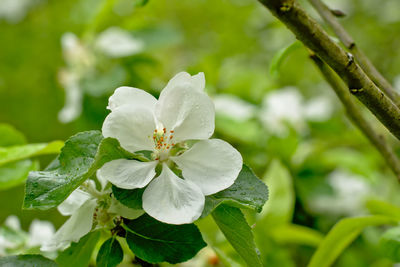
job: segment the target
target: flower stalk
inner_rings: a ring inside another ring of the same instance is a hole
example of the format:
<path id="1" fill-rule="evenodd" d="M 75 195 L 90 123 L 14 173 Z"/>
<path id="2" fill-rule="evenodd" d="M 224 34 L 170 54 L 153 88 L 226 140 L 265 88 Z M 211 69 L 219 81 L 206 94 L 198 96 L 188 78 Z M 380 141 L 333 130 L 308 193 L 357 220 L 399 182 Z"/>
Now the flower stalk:
<path id="1" fill-rule="evenodd" d="M 331 39 L 331 38 L 314 19 L 313 20 L 295 0 L 258 0 L 265 6 L 296 35 L 296 38 L 302 42 L 324 61 L 345 81 L 351 93 L 357 97 L 379 120 L 394 136 L 400 139 L 400 109 L 393 103 L 391 99 L 382 92 L 355 61 L 352 55 L 348 53 Z"/>
<path id="2" fill-rule="evenodd" d="M 324 20 L 332 29 L 341 41 L 346 48 L 352 53 L 357 61 L 365 72 L 370 78 L 380 89 L 384 91 L 387 96 L 400 108 L 400 95 L 385 78 L 375 67 L 369 59 L 360 48 L 349 34 L 343 27 L 339 22 L 336 17 L 328 6 L 320 0 L 308 0 Z"/>

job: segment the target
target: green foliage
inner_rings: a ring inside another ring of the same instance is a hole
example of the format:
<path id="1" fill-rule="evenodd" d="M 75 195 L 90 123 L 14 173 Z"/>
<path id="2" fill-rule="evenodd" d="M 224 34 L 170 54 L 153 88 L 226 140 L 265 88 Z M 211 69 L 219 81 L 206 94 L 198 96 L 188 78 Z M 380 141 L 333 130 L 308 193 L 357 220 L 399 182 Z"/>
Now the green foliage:
<path id="1" fill-rule="evenodd" d="M 112 188 L 113 195 L 114 195 L 116 199 L 126 206 L 133 209 L 142 209 L 142 197 L 144 190 L 144 188 L 134 189 L 128 190 L 130 189 L 122 189 L 117 187 L 113 185 Z"/>
<path id="2" fill-rule="evenodd" d="M 300 41 L 296 41 L 291 44 L 279 50 L 273 57 L 270 64 L 269 69 L 270 76 L 276 78 L 279 76 L 280 70 L 282 64 L 288 56 L 296 50 L 304 46 L 303 45 Z"/>
<path id="3" fill-rule="evenodd" d="M 242 212 L 238 208 L 232 207 L 225 205 L 220 205 L 211 213 L 216 223 L 232 246 L 233 246 L 238 253 L 245 261 L 249 267 L 263 266 L 260 258 L 258 249 L 256 247 L 254 240 L 253 234 L 250 227 L 247 222 Z"/>
<path id="4" fill-rule="evenodd" d="M 96 259 L 96 263 L 98 267 L 114 267 L 118 265 L 123 259 L 123 251 L 121 246 L 115 236 L 113 236 L 113 237 L 104 242 L 100 248 Z"/>
<path id="5" fill-rule="evenodd" d="M 87 179 L 93 175 L 104 163 L 115 159 L 127 157 L 134 157 L 134 155 L 122 149 L 116 139 L 110 138 L 103 138 L 99 131 L 90 131 L 77 134 L 68 139 L 61 151 L 57 161 L 52 166 L 44 171 L 34 172 L 30 173 L 26 186 L 26 193 L 24 203 L 24 209 L 48 209 L 56 206 L 68 197 L 68 195 Z"/>
<path id="6" fill-rule="evenodd" d="M 386 231 L 382 236 L 380 242 L 380 248 L 383 254 L 395 262 L 400 262 L 400 227 L 396 227 Z"/>
<path id="7" fill-rule="evenodd" d="M 11 256 L 0 258 L 0 266 L 5 267 L 57 267 L 56 263 L 40 255 L 20 255 L 16 256 Z"/>
<path id="8" fill-rule="evenodd" d="M 0 165 L 1 165 L 15 161 L 46 154 L 55 154 L 59 153 L 61 148 L 63 145 L 63 141 L 54 141 L 49 143 L 31 144 L 14 146 L 6 147 L 7 148 L 0 147 Z"/>
<path id="9" fill-rule="evenodd" d="M 20 184 L 24 182 L 28 175 L 30 171 L 34 171 L 39 169 L 39 165 L 37 161 L 25 160 L 13 162 L 5 164 L 0 167 L 0 190 L 5 190 L 11 188 Z"/>
<path id="10" fill-rule="evenodd" d="M 368 201 L 367 200 L 366 206 L 371 213 L 374 214 L 383 215 L 395 218 L 400 221 L 400 209 L 399 207 L 387 202 L 379 200 L 372 199 Z"/>
<path id="11" fill-rule="evenodd" d="M 265 174 L 263 180 L 268 186 L 270 191 L 270 194 L 268 202 L 264 209 L 258 217 L 259 217 L 258 223 L 271 226 L 273 224 L 279 225 L 291 222 L 294 210 L 295 199 L 295 195 L 292 182 L 292 178 L 289 172 L 282 163 L 276 160 L 270 164 L 268 171 Z"/>
<path id="12" fill-rule="evenodd" d="M 316 247 L 321 243 L 324 237 L 323 234 L 311 228 L 299 225 L 291 224 L 285 224 L 272 228 L 268 232 L 275 241 L 281 244 L 296 244 L 305 245 L 309 246 Z M 257 224 L 264 228 L 264 226 L 261 222 Z"/>
<path id="13" fill-rule="evenodd" d="M 12 127 L 6 124 L 0 124 L 0 190 L 5 190 L 23 183 L 27 177 L 30 171 L 34 171 L 39 169 L 39 163 L 35 160 L 33 161 L 28 158 L 49 154 L 57 154 L 63 144 L 61 141 L 55 141 L 47 144 L 43 143 L 39 144 L 26 144 L 25 136 Z"/>
<path id="14" fill-rule="evenodd" d="M 10 125 L 2 123 L 0 123 L 0 147 L 7 147 L 15 145 L 21 145 L 26 143 L 26 139 L 23 134 Z"/>
<path id="15" fill-rule="evenodd" d="M 101 235 L 100 231 L 95 231 L 88 234 L 83 237 L 76 243 L 72 243 L 70 247 L 60 253 L 56 259 L 56 261 L 60 267 L 67 267 L 71 266 L 78 267 L 84 267 L 88 266 L 94 249 L 99 241 Z"/>
<path id="16" fill-rule="evenodd" d="M 93 174 L 96 168 L 91 168 L 95 160 L 96 152 L 102 138 L 100 131 L 90 131 L 76 134 L 66 141 L 65 145 L 62 149 L 58 159 L 58 164 L 50 170 L 35 172 L 31 172 L 26 183 L 26 193 L 23 207 L 26 209 L 48 209 L 56 206 L 66 199 L 71 192 L 73 191 L 82 183 Z"/>
<path id="17" fill-rule="evenodd" d="M 151 263 L 169 262 L 174 264 L 186 261 L 194 257 L 199 250 L 206 246 L 206 244 L 203 240 L 200 232 L 194 224 L 173 225 L 162 223 L 145 214 L 138 218 L 127 223 L 124 227 L 126 231 L 126 240 L 130 249 L 139 258 Z"/>
<path id="18" fill-rule="evenodd" d="M 388 224 L 394 224 L 398 221 L 391 217 L 384 216 L 378 215 L 373 216 L 359 217 L 349 218 L 343 219 L 336 224 L 330 231 L 319 246 L 316 251 L 312 257 L 308 267 L 320 267 L 331 266 L 337 258 L 351 242 L 353 242 L 363 229 L 369 226 L 372 226 Z"/>
<path id="19" fill-rule="evenodd" d="M 206 216 L 222 203 L 234 206 L 241 208 L 245 208 L 254 210 L 260 213 L 268 197 L 268 188 L 253 172 L 247 165 L 243 165 L 242 169 L 237 178 L 234 184 L 230 187 L 213 195 L 206 197 L 205 207 L 203 211 L 202 217 Z"/>

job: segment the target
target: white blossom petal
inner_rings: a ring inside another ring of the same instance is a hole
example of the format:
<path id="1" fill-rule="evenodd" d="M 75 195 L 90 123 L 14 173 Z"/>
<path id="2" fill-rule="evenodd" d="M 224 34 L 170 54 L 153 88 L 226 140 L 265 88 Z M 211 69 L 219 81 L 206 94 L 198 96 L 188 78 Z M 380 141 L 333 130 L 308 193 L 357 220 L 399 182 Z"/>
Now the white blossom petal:
<path id="1" fill-rule="evenodd" d="M 166 127 L 168 131 L 175 130 L 174 139 L 176 142 L 193 139 L 208 139 L 213 134 L 215 126 L 215 113 L 214 106 L 210 98 L 205 93 L 196 91 L 191 88 L 176 86 L 170 90 L 162 92 L 156 106 L 155 113 L 158 121 L 162 123 L 164 127 Z"/>
<path id="2" fill-rule="evenodd" d="M 241 154 L 233 147 L 228 143 L 219 139 L 213 139 L 209 140 L 202 140 L 193 145 L 189 150 L 178 156 L 171 158 L 179 167 L 182 171 L 182 175 L 186 180 L 190 180 L 202 189 L 203 194 L 210 195 L 227 188 L 233 184 L 242 168 L 243 163 Z"/>
<path id="3" fill-rule="evenodd" d="M 123 148 L 131 152 L 134 152 L 142 150 L 153 150 L 154 144 L 152 137 L 153 133 L 156 128 L 153 115 L 148 109 L 131 107 L 132 106 L 124 105 L 112 111 L 106 118 L 103 124 L 102 131 L 104 137 L 112 137 L 118 140 Z"/>
<path id="4" fill-rule="evenodd" d="M 95 47 L 102 52 L 108 56 L 114 58 L 129 56 L 140 52 L 143 50 L 144 44 L 141 40 L 135 38 L 127 31 L 117 27 L 111 27 L 100 33 L 95 42 Z"/>
<path id="5" fill-rule="evenodd" d="M 113 197 L 111 204 L 111 205 L 108 210 L 108 212 L 113 213 L 128 219 L 132 220 L 137 218 L 144 214 L 144 210 L 134 209 L 128 207 L 124 205 L 115 199 Z"/>
<path id="6" fill-rule="evenodd" d="M 21 226 L 19 218 L 15 215 L 11 215 L 7 217 L 4 223 L 4 225 L 16 231 L 17 231 L 21 230 Z"/>
<path id="7" fill-rule="evenodd" d="M 252 104 L 243 100 L 237 96 L 225 94 L 221 94 L 214 97 L 213 101 L 215 106 L 216 113 L 230 118 L 237 121 L 245 121 L 251 119 L 256 113 L 256 107 Z"/>
<path id="8" fill-rule="evenodd" d="M 157 164 L 157 161 L 146 162 L 142 162 L 134 160 L 118 159 L 105 163 L 102 167 L 97 173 L 100 179 L 106 179 L 119 188 L 128 189 L 142 188 L 148 184 L 154 177 L 156 175 L 155 168 Z"/>
<path id="9" fill-rule="evenodd" d="M 181 72 L 177 74 L 168 82 L 168 83 L 161 93 L 161 95 L 162 95 L 168 92 L 168 91 L 177 87 L 182 88 L 189 88 L 196 91 L 201 92 L 203 92 L 205 87 L 205 77 L 203 72 L 201 72 L 195 75 L 191 76 L 189 73 L 185 72 Z"/>
<path id="10" fill-rule="evenodd" d="M 101 191 L 105 191 L 104 190 L 106 187 L 108 183 L 108 180 L 103 176 L 101 176 L 100 171 L 100 169 L 96 171 L 96 175 L 97 179 L 99 182 L 101 187 Z"/>
<path id="11" fill-rule="evenodd" d="M 51 240 L 55 232 L 55 229 L 52 223 L 48 221 L 43 221 L 35 219 L 36 220 L 33 220 L 29 228 L 29 235 L 28 246 L 32 247 L 37 246 L 43 245 Z"/>
<path id="12" fill-rule="evenodd" d="M 83 204 L 61 227 L 56 233 L 53 237 L 52 240 L 42 245 L 41 250 L 44 251 L 53 251 L 59 249 L 64 249 L 69 246 L 70 242 L 78 242 L 80 238 L 89 233 L 92 228 L 93 220 L 93 215 L 97 204 L 95 199 L 90 199 Z"/>
<path id="13" fill-rule="evenodd" d="M 149 215 L 162 222 L 170 224 L 182 224 L 191 223 L 200 217 L 201 214 L 204 207 L 205 198 L 200 188 L 193 183 L 182 179 L 177 176 L 164 164 L 160 176 L 153 180 L 145 190 L 143 196 L 143 208 Z"/>
<path id="14" fill-rule="evenodd" d="M 79 189 L 75 189 L 68 197 L 68 198 L 63 201 L 57 208 L 60 213 L 65 216 L 67 216 L 71 215 L 77 211 L 87 200 L 91 198 L 90 194 Z"/>
<path id="15" fill-rule="evenodd" d="M 133 107 L 147 108 L 152 111 L 153 111 L 157 101 L 155 97 L 143 90 L 137 88 L 129 87 L 123 86 L 125 87 L 120 87 L 115 90 L 113 94 L 109 99 L 109 102 L 107 108 L 112 111 L 118 107 L 125 105 L 129 105 Z"/>

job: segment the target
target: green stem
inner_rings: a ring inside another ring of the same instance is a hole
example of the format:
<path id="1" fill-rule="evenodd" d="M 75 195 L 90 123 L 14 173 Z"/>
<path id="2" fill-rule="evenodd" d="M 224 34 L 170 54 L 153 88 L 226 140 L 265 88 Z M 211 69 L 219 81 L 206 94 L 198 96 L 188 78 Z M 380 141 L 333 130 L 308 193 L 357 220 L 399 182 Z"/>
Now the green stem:
<path id="1" fill-rule="evenodd" d="M 357 104 L 354 100 L 351 95 L 348 91 L 346 85 L 342 81 L 331 68 L 315 55 L 313 53 L 310 57 L 314 62 L 341 101 L 346 110 L 348 116 L 352 121 L 363 133 L 376 148 L 380 153 L 400 182 L 400 161 L 396 155 L 392 148 L 387 142 L 382 134 L 376 132 L 374 128 L 363 116 Z"/>
<path id="2" fill-rule="evenodd" d="M 301 41 L 332 68 L 346 83 L 351 93 L 357 97 L 379 120 L 393 135 L 400 139 L 400 110 L 370 79 L 361 68 L 354 60 L 352 55 L 348 53 L 331 39 L 331 37 L 322 29 L 320 25 L 305 12 L 295 0 L 258 0 L 265 6 L 296 35 L 297 39 Z"/>
<path id="3" fill-rule="evenodd" d="M 319 0 L 309 0 L 309 1 L 328 25 L 329 25 L 347 49 L 353 54 L 357 61 L 365 72 L 379 88 L 383 90 L 388 97 L 400 108 L 400 95 L 383 76 L 375 67 L 369 59 L 358 46 L 353 39 L 348 33 L 342 26 L 337 19 L 328 6 Z"/>

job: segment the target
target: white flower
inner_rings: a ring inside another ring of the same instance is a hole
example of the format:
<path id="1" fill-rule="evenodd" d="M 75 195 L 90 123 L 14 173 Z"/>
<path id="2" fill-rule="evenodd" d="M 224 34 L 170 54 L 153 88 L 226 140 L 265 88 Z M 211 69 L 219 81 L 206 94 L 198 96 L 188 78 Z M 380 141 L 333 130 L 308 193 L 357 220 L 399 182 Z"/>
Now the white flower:
<path id="1" fill-rule="evenodd" d="M 138 210 L 134 210 L 124 206 L 114 199 L 109 198 L 111 192 L 107 191 L 102 191 L 100 192 L 95 189 L 95 185 L 93 181 L 89 180 L 82 187 L 85 191 L 79 188 L 72 192 L 68 198 L 58 206 L 58 210 L 63 216 L 71 216 L 57 231 L 48 242 L 42 244 L 41 251 L 47 251 L 62 250 L 69 246 L 70 242 L 78 242 L 81 238 L 92 230 L 94 224 L 96 224 L 100 227 L 107 227 L 115 216 L 121 216 L 125 218 L 132 219 L 136 218 L 143 214 L 143 211 Z"/>
<path id="2" fill-rule="evenodd" d="M 289 125 L 299 132 L 305 132 L 307 129 L 306 121 L 324 121 L 330 118 L 333 112 L 333 108 L 332 104 L 326 96 L 318 96 L 306 102 L 304 100 L 296 87 L 286 87 L 279 90 L 271 92 L 264 97 L 262 109 L 260 113 L 260 118 L 264 125 L 270 132 L 279 136 L 284 136 L 288 134 L 287 124 Z"/>
<path id="3" fill-rule="evenodd" d="M 21 230 L 21 226 L 20 221 L 18 217 L 14 215 L 11 215 L 7 217 L 4 223 L 5 226 L 9 227 L 9 228 L 14 230 L 17 231 Z"/>
<path id="4" fill-rule="evenodd" d="M 28 246 L 31 247 L 40 246 L 50 241 L 53 236 L 55 232 L 55 229 L 52 223 L 47 221 L 43 221 L 35 219 L 36 220 L 33 220 L 29 228 L 29 233 Z"/>
<path id="5" fill-rule="evenodd" d="M 65 104 L 58 114 L 58 118 L 60 122 L 64 123 L 68 123 L 74 120 L 79 117 L 82 111 L 82 103 L 83 93 L 79 85 L 79 77 L 73 72 L 65 71 L 61 71 L 59 77 L 60 82 L 65 89 L 66 96 L 65 99 Z"/>
<path id="6" fill-rule="evenodd" d="M 4 256 L 8 254 L 8 250 L 13 250 L 12 253 L 23 253 L 28 250 L 34 247 L 40 246 L 44 244 L 50 240 L 55 232 L 54 227 L 51 222 L 45 221 L 41 221 L 36 219 L 32 221 L 28 233 L 21 229 L 19 220 L 17 216 L 11 215 L 5 220 L 4 224 L 5 228 L 0 228 L 0 256 Z"/>
<path id="7" fill-rule="evenodd" d="M 353 174 L 343 170 L 336 170 L 328 175 L 328 181 L 333 190 L 334 194 L 332 195 L 320 195 L 313 198 L 310 203 L 311 209 L 316 211 L 325 213 L 328 212 L 335 215 L 358 215 L 362 210 L 364 202 L 367 196 L 371 194 L 371 189 L 369 185 L 365 180 L 365 178 L 359 175 Z"/>
<path id="8" fill-rule="evenodd" d="M 332 115 L 333 111 L 333 107 L 331 102 L 329 98 L 325 96 L 318 96 L 310 100 L 304 105 L 303 110 L 304 116 L 307 120 L 319 122 L 328 120 Z"/>
<path id="9" fill-rule="evenodd" d="M 153 160 L 148 162 L 141 162 L 133 160 L 121 159 L 106 163 L 98 172 L 98 176 L 102 177 L 118 187 L 126 189 L 131 189 L 147 187 L 143 194 L 143 209 L 151 216 L 162 222 L 173 224 L 179 224 L 190 223 L 198 219 L 202 212 L 205 200 L 205 195 L 210 195 L 227 188 L 233 184 L 242 167 L 242 158 L 239 152 L 228 143 L 218 139 L 207 139 L 213 134 L 215 114 L 213 103 L 204 91 L 205 81 L 203 72 L 193 76 L 185 72 L 181 72 L 171 79 L 160 95 L 158 100 L 144 91 L 136 88 L 124 87 L 118 88 L 110 98 L 108 108 L 112 111 L 105 119 L 102 130 L 104 137 L 112 137 L 118 139 L 122 147 L 130 152 L 151 151 Z M 200 140 L 188 149 L 184 142 L 188 140 Z M 173 172 L 174 165 L 182 171 L 183 179 Z M 155 180 L 157 164 L 163 168 L 161 172 Z"/>
<path id="10" fill-rule="evenodd" d="M 214 97 L 214 101 L 216 113 L 226 116 L 238 121 L 244 121 L 248 120 L 254 116 L 256 110 L 255 106 L 235 96 L 231 95 L 226 95 L 222 94 Z"/>
<path id="11" fill-rule="evenodd" d="M 95 42 L 95 47 L 103 53 L 108 56 L 114 58 L 129 56 L 141 52 L 143 49 L 144 45 L 142 41 L 134 38 L 130 33 L 120 28 L 116 27 L 111 27 L 100 33 Z"/>
<path id="12" fill-rule="evenodd" d="M 30 0 L 1 0 L 0 3 L 0 18 L 4 18 L 7 22 L 12 23 L 17 23 L 24 19 L 24 18 L 28 12 L 29 9 L 33 6 L 40 1 Z"/>
<path id="13" fill-rule="evenodd" d="M 270 132 L 274 133 L 280 136 L 284 136 L 288 134 L 287 128 L 285 123 L 288 123 L 297 130 L 301 130 L 305 127 L 302 114 L 303 110 L 302 102 L 303 100 L 301 95 L 296 88 L 292 87 L 288 87 L 272 92 L 266 95 L 263 101 L 263 107 L 261 113 L 261 119 L 264 124 Z"/>

